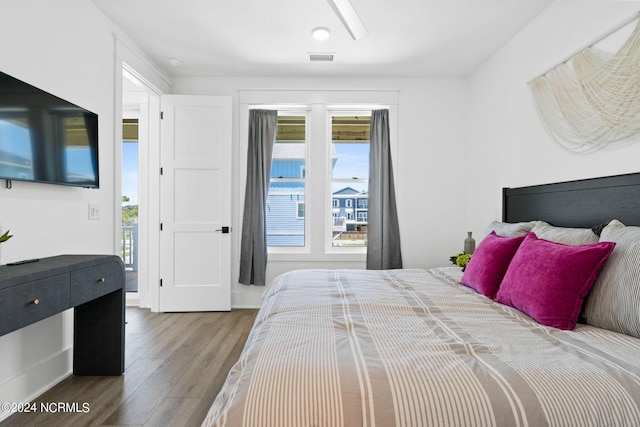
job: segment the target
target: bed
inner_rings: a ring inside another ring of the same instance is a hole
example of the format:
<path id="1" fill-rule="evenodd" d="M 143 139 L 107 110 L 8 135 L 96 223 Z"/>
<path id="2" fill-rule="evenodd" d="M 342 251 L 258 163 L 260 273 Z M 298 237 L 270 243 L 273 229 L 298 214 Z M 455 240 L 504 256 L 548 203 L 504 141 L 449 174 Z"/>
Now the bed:
<path id="1" fill-rule="evenodd" d="M 503 221 L 491 224 L 465 272 L 457 267 L 377 271 L 355 270 L 299 270 L 281 275 L 266 289 L 263 303 L 243 351 L 205 419 L 204 426 L 640 426 L 640 296 L 638 256 L 629 253 L 640 247 L 640 174 L 627 175 L 503 190 Z M 574 277 L 582 277 L 566 315 L 579 321 L 567 324 L 546 317 L 530 307 L 545 310 L 564 297 L 544 283 L 536 285 L 537 275 L 520 262 L 543 262 L 535 268 L 542 271 L 556 259 L 565 260 L 568 253 L 581 259 L 580 263 L 562 262 Z M 488 249 L 493 242 L 502 249 L 517 242 L 494 295 L 470 280 L 481 270 L 481 257 L 496 254 Z M 523 280 L 532 280 L 522 292 L 543 305 L 518 304 Z M 586 256 L 594 258 L 587 274 L 575 270 L 575 264 L 587 265 Z M 543 250 L 544 257 L 522 256 L 526 250 Z"/>

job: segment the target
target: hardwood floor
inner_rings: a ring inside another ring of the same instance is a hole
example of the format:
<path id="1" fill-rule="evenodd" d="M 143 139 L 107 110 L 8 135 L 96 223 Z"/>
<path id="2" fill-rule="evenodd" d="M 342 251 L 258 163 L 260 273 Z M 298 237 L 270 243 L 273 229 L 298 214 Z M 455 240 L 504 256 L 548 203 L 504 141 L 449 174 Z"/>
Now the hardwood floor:
<path id="1" fill-rule="evenodd" d="M 15 414 L 3 422 L 2 426 L 140 426 L 199 426 L 221 387 L 229 370 L 238 358 L 258 310 L 234 310 L 230 312 L 183 313 L 152 313 L 148 310 L 136 308 L 127 308 L 125 374 L 119 377 L 82 377 L 70 376 L 35 400 L 38 410 L 42 401 L 49 406 L 61 403 L 71 407 L 77 402 L 77 411 L 64 410 L 48 413 L 40 412 Z"/>

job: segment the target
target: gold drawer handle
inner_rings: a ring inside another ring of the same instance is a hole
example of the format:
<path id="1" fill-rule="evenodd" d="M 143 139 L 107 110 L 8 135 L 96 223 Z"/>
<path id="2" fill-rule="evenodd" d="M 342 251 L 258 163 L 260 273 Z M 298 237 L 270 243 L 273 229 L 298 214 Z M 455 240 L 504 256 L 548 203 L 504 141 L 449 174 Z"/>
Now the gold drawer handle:
<path id="1" fill-rule="evenodd" d="M 99 283 L 103 283 L 107 280 L 103 277 L 99 279 L 96 281 Z"/>
<path id="2" fill-rule="evenodd" d="M 36 298 L 36 300 L 35 298 L 32 302 L 34 305 L 38 305 L 40 302 L 40 300 Z"/>

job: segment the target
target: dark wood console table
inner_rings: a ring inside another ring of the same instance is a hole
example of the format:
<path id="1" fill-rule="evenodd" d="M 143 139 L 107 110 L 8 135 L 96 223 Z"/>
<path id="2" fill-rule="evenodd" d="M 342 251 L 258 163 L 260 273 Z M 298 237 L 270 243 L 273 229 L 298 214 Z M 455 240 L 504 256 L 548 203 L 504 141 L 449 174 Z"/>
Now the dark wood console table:
<path id="1" fill-rule="evenodd" d="M 123 261 L 118 257 L 113 255 L 63 255 L 41 259 L 37 262 L 11 266 L 0 266 L 0 336 L 21 328 L 73 307 L 74 314 L 73 374 L 78 375 L 121 375 L 124 371 L 125 285 Z"/>

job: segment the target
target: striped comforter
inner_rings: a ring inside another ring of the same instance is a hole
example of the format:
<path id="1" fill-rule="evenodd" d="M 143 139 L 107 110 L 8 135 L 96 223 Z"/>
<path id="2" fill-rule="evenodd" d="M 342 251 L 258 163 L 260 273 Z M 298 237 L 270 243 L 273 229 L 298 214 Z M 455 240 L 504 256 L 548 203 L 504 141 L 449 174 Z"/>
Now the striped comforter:
<path id="1" fill-rule="evenodd" d="M 443 268 L 428 271 L 413 269 L 385 271 L 344 270 L 300 270 L 279 276 L 269 289 L 242 354 L 205 419 L 203 426 L 272 426 L 277 427 L 328 426 L 640 426 L 640 339 L 580 324 L 574 331 L 564 331 L 542 326 L 517 310 L 498 304 L 457 283 L 460 275 L 457 269 Z"/>

